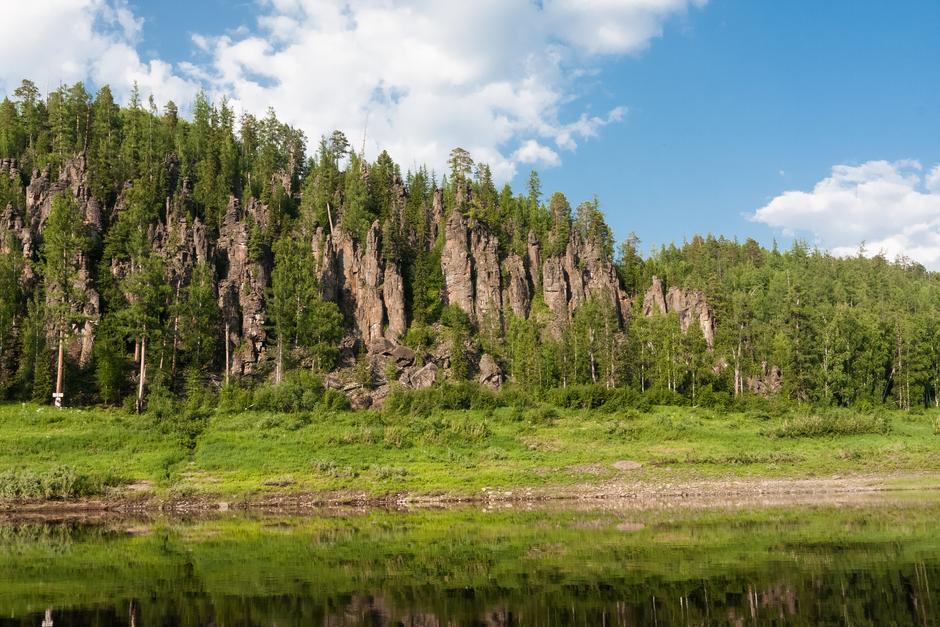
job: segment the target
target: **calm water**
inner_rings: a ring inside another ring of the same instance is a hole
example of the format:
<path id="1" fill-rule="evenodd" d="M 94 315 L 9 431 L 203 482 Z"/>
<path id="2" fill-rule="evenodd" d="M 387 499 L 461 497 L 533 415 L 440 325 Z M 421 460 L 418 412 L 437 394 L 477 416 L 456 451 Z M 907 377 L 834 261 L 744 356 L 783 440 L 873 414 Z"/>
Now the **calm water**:
<path id="1" fill-rule="evenodd" d="M 0 524 L 0 625 L 412 625 L 586 625 L 819 624 L 938 625 L 940 606 L 940 509 L 935 496 L 894 504 L 695 511 L 671 510 L 531 511 L 464 509 L 424 512 L 342 512 L 312 517 L 233 517 L 193 520 L 162 519 L 109 521 L 101 524 L 52 523 Z"/>

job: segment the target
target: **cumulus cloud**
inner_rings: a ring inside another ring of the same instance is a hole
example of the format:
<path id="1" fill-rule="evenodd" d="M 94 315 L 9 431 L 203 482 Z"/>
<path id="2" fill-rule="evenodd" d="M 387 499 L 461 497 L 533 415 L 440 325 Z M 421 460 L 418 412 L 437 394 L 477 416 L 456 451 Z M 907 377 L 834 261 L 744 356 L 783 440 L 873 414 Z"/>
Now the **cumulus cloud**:
<path id="1" fill-rule="evenodd" d="M 778 196 L 753 214 L 752 219 L 791 234 L 812 234 L 818 243 L 838 255 L 854 255 L 863 242 L 868 255 L 882 254 L 890 259 L 905 257 L 919 262 L 932 269 L 940 270 L 940 164 L 925 173 L 922 165 L 914 160 L 892 161 L 870 161 L 857 166 L 839 165 L 833 167 L 830 176 L 817 183 L 811 191 L 788 191 Z"/>
<path id="2" fill-rule="evenodd" d="M 96 85 L 110 84 L 119 97 L 126 97 L 134 81 L 138 82 L 143 93 L 152 94 L 161 102 L 171 99 L 184 103 L 192 100 L 198 88 L 198 84 L 177 75 L 169 64 L 159 60 L 143 62 L 135 49 L 144 23 L 133 14 L 125 0 L 44 0 L 40 2 L 19 2 L 15 8 L 5 12 L 4 19 L 0 23 L 0 91 L 10 94 L 24 78 L 32 80 L 45 93 L 65 84 L 88 80 Z"/>
<path id="3" fill-rule="evenodd" d="M 185 105 L 202 86 L 215 96 L 229 95 L 236 107 L 259 114 L 274 104 L 280 118 L 303 129 L 312 141 L 336 128 L 345 130 L 354 144 L 372 156 L 384 148 L 407 167 L 424 162 L 442 168 L 451 147 L 463 146 L 479 161 L 489 162 L 497 179 L 510 179 L 520 166 L 560 164 L 562 152 L 575 150 L 579 142 L 595 137 L 603 126 L 620 121 L 627 111 L 622 105 L 597 113 L 576 98 L 582 79 L 599 80 L 592 64 L 608 56 L 639 54 L 660 34 L 667 19 L 704 5 L 706 0 L 346 0 L 256 0 L 254 21 L 225 35 L 202 32 L 191 37 L 198 60 L 173 66 L 160 60 L 141 61 L 135 46 L 142 27 L 124 0 L 45 0 L 21 4 L 0 27 L 0 87 L 9 92 L 21 77 L 35 77 L 44 91 L 60 83 L 89 78 L 97 84 L 107 82 L 125 96 L 134 80 L 161 103 L 171 98 Z"/>

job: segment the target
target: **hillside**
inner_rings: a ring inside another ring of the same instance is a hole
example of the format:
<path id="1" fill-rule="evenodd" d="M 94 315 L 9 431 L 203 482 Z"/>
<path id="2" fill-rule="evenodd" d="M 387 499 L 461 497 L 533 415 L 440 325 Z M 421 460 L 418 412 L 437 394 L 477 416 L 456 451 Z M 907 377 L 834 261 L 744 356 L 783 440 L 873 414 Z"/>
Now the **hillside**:
<path id="1" fill-rule="evenodd" d="M 543 194 L 534 172 L 525 193 L 495 188 L 489 168 L 459 148 L 452 151 L 449 171 L 439 178 L 425 168 L 404 173 L 386 152 L 370 163 L 337 131 L 310 150 L 303 134 L 274 117 L 236 116 L 225 101 L 214 105 L 200 95 L 190 121 L 179 116 L 175 105 L 145 105 L 135 93 L 128 108 L 115 105 L 107 86 L 91 97 L 80 83 L 42 96 L 26 81 L 0 108 L 0 386 L 5 397 L 48 402 L 55 388 L 60 345 L 65 404 L 123 403 L 143 409 L 151 391 L 192 397 L 224 387 L 278 384 L 294 370 L 313 371 L 326 387 L 342 391 L 355 408 L 379 405 L 395 390 L 427 388 L 444 381 L 470 381 L 536 396 L 551 388 L 585 385 L 632 388 L 659 403 L 723 405 L 758 395 L 837 405 L 934 406 L 940 389 L 940 349 L 933 340 L 940 327 L 940 277 L 904 260 L 859 257 L 840 259 L 798 243 L 787 252 L 710 236 L 641 256 L 635 235 L 617 247 L 596 198 L 573 207 L 562 193 Z"/>

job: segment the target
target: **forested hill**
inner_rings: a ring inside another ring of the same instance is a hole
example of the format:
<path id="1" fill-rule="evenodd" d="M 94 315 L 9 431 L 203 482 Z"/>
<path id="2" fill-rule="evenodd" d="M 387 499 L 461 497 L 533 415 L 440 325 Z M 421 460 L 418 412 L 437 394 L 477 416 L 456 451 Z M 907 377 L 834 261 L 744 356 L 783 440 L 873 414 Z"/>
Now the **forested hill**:
<path id="1" fill-rule="evenodd" d="M 106 86 L 92 97 L 80 83 L 43 96 L 27 81 L 0 105 L 0 382 L 4 397 L 49 401 L 60 374 L 67 403 L 145 403 L 149 390 L 193 391 L 223 385 L 277 384 L 297 370 L 316 371 L 327 386 L 343 390 L 358 407 L 380 402 L 392 388 L 425 388 L 449 380 L 472 380 L 493 388 L 509 385 L 533 395 L 552 388 L 584 384 L 635 388 L 662 402 L 726 403 L 757 394 L 830 404 L 934 404 L 940 383 L 940 277 L 915 264 L 860 257 L 841 259 L 798 245 L 785 252 L 721 238 L 699 238 L 641 258 L 636 237 L 616 246 L 595 198 L 573 207 L 562 193 L 543 194 L 534 172 L 524 193 L 495 188 L 489 169 L 459 148 L 452 152 L 448 171 L 438 178 L 427 169 L 403 172 L 385 152 L 369 163 L 337 131 L 310 147 L 302 132 L 278 121 L 272 111 L 260 119 L 198 96 L 191 121 L 181 118 L 172 102 L 161 108 L 133 94 L 129 107 L 118 107 Z"/>

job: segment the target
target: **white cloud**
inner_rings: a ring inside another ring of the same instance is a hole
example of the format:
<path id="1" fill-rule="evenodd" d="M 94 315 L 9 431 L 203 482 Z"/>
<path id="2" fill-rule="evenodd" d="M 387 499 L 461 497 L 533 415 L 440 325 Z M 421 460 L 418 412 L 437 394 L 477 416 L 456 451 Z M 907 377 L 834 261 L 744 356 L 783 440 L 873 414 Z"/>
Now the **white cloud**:
<path id="1" fill-rule="evenodd" d="M 543 164 L 547 166 L 555 166 L 559 165 L 561 161 L 559 156 L 555 151 L 533 139 L 528 139 L 514 152 L 513 159 L 518 162 L 525 164 Z"/>
<path id="2" fill-rule="evenodd" d="M 199 86 L 176 75 L 168 64 L 159 60 L 143 63 L 135 49 L 143 24 L 134 14 L 124 0 L 44 0 L 18 3 L 15 10 L 6 11 L 0 26 L 0 91 L 9 94 L 17 87 L 22 79 L 31 79 L 44 94 L 61 85 L 88 80 L 97 85 L 108 83 L 119 98 L 126 98 L 135 79 L 144 94 L 153 94 L 161 103 L 171 99 L 184 103 L 192 100 Z"/>
<path id="3" fill-rule="evenodd" d="M 0 27 L 0 87 L 9 93 L 21 77 L 34 77 L 43 92 L 62 83 L 89 78 L 98 84 L 109 81 L 117 93 L 126 95 L 133 80 L 161 103 L 170 98 L 185 106 L 201 85 L 217 96 L 229 95 L 237 107 L 260 114 L 273 104 L 282 119 L 305 130 L 312 143 L 335 128 L 344 129 L 357 147 L 365 139 L 366 152 L 372 156 L 384 148 L 407 167 L 423 162 L 442 169 L 452 146 L 468 148 L 476 160 L 490 163 L 497 180 L 509 179 L 520 165 L 560 163 L 559 151 L 575 150 L 579 142 L 596 136 L 603 126 L 620 121 L 627 111 L 623 106 L 595 113 L 576 99 L 580 79 L 604 80 L 591 65 L 605 56 L 640 53 L 662 31 L 665 20 L 705 4 L 706 0 L 336 0 L 257 0 L 255 23 L 222 36 L 199 32 L 190 38 L 202 61 L 171 65 L 159 60 L 141 61 L 135 47 L 142 25 L 123 0 L 45 0 L 23 4 Z"/>
<path id="4" fill-rule="evenodd" d="M 838 165 L 833 167 L 830 176 L 817 183 L 811 192 L 789 191 L 778 196 L 753 214 L 752 219 L 791 234 L 811 233 L 818 243 L 838 255 L 854 255 L 863 241 L 868 254 L 883 254 L 890 259 L 905 257 L 915 260 L 932 269 L 940 269 L 940 165 L 936 166 L 925 175 L 919 162 L 912 160 L 895 161 L 870 161 L 857 166 Z"/>

